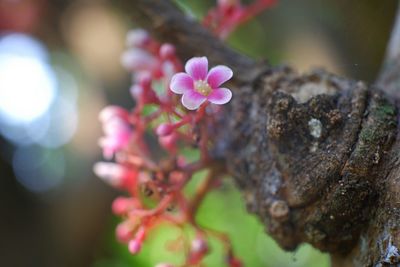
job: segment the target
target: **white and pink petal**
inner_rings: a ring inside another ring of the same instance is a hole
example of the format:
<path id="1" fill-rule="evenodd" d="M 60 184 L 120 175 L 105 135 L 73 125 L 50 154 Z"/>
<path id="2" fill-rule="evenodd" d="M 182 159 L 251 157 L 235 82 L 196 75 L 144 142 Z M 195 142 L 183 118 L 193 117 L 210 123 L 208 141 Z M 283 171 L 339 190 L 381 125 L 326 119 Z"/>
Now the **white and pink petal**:
<path id="1" fill-rule="evenodd" d="M 207 76 L 208 70 L 208 61 L 206 57 L 194 57 L 187 61 L 185 68 L 186 73 L 187 73 L 195 80 L 205 80 Z"/>
<path id="2" fill-rule="evenodd" d="M 207 76 L 207 82 L 211 87 L 212 88 L 217 88 L 222 84 L 232 78 L 233 74 L 233 71 L 229 68 L 225 66 L 221 65 L 218 66 L 214 67 L 213 67 L 209 72 Z"/>
<path id="3" fill-rule="evenodd" d="M 185 73 L 178 73 L 174 75 L 171 80 L 170 87 L 171 91 L 172 91 L 177 94 L 182 94 L 186 92 L 186 91 L 193 90 L 194 86 L 194 82 L 192 78 L 192 77 Z"/>
<path id="4" fill-rule="evenodd" d="M 190 110 L 194 110 L 198 109 L 201 104 L 204 103 L 207 98 L 204 96 L 192 90 L 193 91 L 188 91 L 184 93 L 181 101 L 182 101 L 183 106 Z"/>
<path id="5" fill-rule="evenodd" d="M 212 102 L 211 103 L 220 105 L 228 103 L 231 100 L 232 96 L 232 91 L 226 88 L 216 88 L 218 89 L 214 89 L 207 97 L 208 101 Z"/>

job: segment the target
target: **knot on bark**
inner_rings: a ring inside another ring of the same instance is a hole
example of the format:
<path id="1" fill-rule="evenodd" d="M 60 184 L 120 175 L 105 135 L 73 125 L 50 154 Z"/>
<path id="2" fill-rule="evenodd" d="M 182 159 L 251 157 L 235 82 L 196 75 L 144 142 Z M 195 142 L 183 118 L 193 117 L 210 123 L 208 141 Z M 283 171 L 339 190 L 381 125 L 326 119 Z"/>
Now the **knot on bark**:
<path id="1" fill-rule="evenodd" d="M 294 249 L 300 242 L 307 242 L 324 251 L 337 252 L 347 252 L 358 239 L 363 221 L 367 220 L 370 210 L 366 208 L 376 197 L 374 185 L 380 160 L 390 147 L 396 131 L 396 110 L 377 89 L 368 89 L 364 83 L 346 80 L 320 71 L 301 76 L 286 68 L 282 68 L 266 75 L 258 89 L 252 92 L 243 90 L 239 99 L 245 103 L 233 105 L 238 109 L 232 111 L 233 115 L 248 114 L 246 121 L 239 121 L 233 117 L 234 122 L 230 122 L 230 131 L 235 133 L 231 141 L 237 153 L 244 153 L 240 157 L 231 155 L 235 160 L 228 160 L 229 167 L 241 187 L 257 194 L 245 194 L 250 210 L 257 213 L 266 224 L 268 232 L 286 249 Z M 284 216 L 277 216 L 276 203 L 288 208 Z"/>

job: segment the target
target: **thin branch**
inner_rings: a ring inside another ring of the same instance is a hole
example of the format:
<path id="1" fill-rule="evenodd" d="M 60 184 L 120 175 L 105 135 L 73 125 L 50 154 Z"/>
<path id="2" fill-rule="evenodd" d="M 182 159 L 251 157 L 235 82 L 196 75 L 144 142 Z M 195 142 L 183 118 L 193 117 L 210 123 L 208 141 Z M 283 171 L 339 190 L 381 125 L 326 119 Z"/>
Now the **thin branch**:
<path id="1" fill-rule="evenodd" d="M 399 4 L 395 19 L 395 21 L 392 32 L 390 40 L 388 46 L 386 54 L 386 61 L 391 61 L 399 58 L 400 56 L 400 6 Z"/>
<path id="2" fill-rule="evenodd" d="M 234 82 L 242 83 L 251 81 L 266 68 L 264 63 L 262 67 L 257 65 L 255 61 L 237 52 L 226 46 L 223 42 L 216 38 L 208 31 L 192 18 L 184 15 L 170 0 L 133 0 L 131 3 L 134 22 L 150 31 L 155 37 L 164 42 L 169 42 L 174 44 L 180 57 L 185 60 L 194 56 L 207 56 L 212 64 L 222 64 L 227 65 L 234 70 Z"/>
<path id="3" fill-rule="evenodd" d="M 391 35 L 391 37 L 388 45 L 384 62 L 381 72 L 377 80 L 377 84 L 390 96 L 394 98 L 396 101 L 400 101 L 400 3 L 399 1 L 397 12 L 395 17 L 395 21 Z"/>

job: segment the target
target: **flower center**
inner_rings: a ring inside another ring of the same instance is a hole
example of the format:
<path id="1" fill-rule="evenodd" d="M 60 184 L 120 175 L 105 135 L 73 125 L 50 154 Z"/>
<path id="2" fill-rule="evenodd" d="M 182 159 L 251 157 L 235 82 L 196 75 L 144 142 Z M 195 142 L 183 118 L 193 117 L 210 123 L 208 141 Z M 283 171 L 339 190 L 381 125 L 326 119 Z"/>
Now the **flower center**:
<path id="1" fill-rule="evenodd" d="M 205 96 L 207 96 L 211 93 L 212 89 L 209 84 L 205 81 L 201 80 L 197 80 L 196 82 L 195 80 L 194 87 L 195 91 L 196 91 L 201 94 Z"/>

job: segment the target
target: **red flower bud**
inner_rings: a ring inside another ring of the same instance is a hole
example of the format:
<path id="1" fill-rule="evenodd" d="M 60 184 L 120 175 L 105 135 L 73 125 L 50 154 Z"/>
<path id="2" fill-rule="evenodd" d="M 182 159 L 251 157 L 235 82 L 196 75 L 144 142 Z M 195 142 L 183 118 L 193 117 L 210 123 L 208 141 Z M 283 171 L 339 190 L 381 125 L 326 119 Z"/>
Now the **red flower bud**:
<path id="1" fill-rule="evenodd" d="M 174 129 L 174 126 L 172 124 L 166 123 L 162 123 L 157 127 L 156 132 L 158 136 L 166 136 L 171 134 Z"/>

